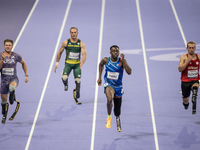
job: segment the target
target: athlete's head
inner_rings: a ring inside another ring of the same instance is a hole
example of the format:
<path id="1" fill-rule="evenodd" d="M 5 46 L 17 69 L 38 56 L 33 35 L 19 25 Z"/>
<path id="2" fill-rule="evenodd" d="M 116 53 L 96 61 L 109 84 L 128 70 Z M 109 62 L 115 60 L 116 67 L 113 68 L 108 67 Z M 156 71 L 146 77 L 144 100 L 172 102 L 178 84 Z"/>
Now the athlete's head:
<path id="1" fill-rule="evenodd" d="M 7 40 L 4 40 L 4 46 L 6 42 L 8 42 L 12 43 L 13 46 L 13 40 L 9 39 L 5 39 Z"/>
<path id="2" fill-rule="evenodd" d="M 194 47 L 196 47 L 196 43 L 193 41 L 189 41 L 187 44 L 187 49 L 189 44 L 194 44 Z"/>
<path id="3" fill-rule="evenodd" d="M 70 30 L 70 34 L 72 39 L 76 39 L 78 35 L 78 29 L 75 27 L 71 27 Z"/>
<path id="4" fill-rule="evenodd" d="M 196 45 L 194 41 L 189 41 L 187 44 L 187 49 L 189 54 L 191 55 L 195 54 Z"/>
<path id="5" fill-rule="evenodd" d="M 5 40 L 4 41 L 4 47 L 5 51 L 9 53 L 9 51 L 10 53 L 13 47 L 13 40 L 7 39 Z"/>
<path id="6" fill-rule="evenodd" d="M 114 45 L 110 47 L 110 51 L 111 57 L 112 59 L 117 60 L 119 55 L 119 47 L 116 45 Z"/>

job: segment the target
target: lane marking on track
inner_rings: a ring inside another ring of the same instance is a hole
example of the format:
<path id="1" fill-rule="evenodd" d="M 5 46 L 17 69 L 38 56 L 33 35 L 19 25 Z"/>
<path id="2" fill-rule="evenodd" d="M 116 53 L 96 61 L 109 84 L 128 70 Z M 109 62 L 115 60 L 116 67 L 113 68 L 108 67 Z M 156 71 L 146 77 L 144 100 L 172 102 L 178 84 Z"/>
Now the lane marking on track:
<path id="1" fill-rule="evenodd" d="M 25 149 L 26 150 L 28 150 L 32 137 L 36 124 L 39 114 L 42 103 L 44 96 L 47 86 L 50 76 L 50 74 L 51 74 L 55 59 L 59 45 L 63 32 L 65 25 L 68 15 L 69 11 L 71 6 L 72 0 L 69 0 L 66 10 L 64 18 L 62 24 L 58 38 L 57 43 L 55 47 L 54 53 L 52 58 L 51 65 L 50 65 L 48 73 L 46 79 L 42 93 L 40 99 L 37 109 L 34 120 L 32 126 L 29 136 Z"/>
<path id="2" fill-rule="evenodd" d="M 101 55 L 102 46 L 103 30 L 104 19 L 105 5 L 105 0 L 102 0 L 101 18 L 100 27 L 99 43 L 98 56 L 97 62 L 96 81 L 98 80 L 98 75 L 99 77 L 98 71 L 98 67 L 99 69 L 98 65 L 100 61 Z M 91 141 L 91 145 L 90 150 L 93 150 L 94 148 L 94 139 L 95 135 L 96 119 L 97 106 L 98 90 L 98 85 L 96 82 L 95 91 L 95 97 L 94 104 L 93 119 L 92 130 Z"/>
<path id="3" fill-rule="evenodd" d="M 184 34 L 182 27 L 177 14 L 176 11 L 175 7 L 172 0 L 169 0 L 173 11 L 175 17 L 180 31 L 184 42 L 185 46 L 187 46 L 187 41 Z"/>
<path id="4" fill-rule="evenodd" d="M 24 30 L 27 25 L 27 24 L 29 21 L 37 5 L 39 1 L 40 0 L 36 0 L 27 18 L 21 30 L 20 31 L 20 32 L 15 42 L 14 43 L 12 51 L 14 51 L 15 48 Z"/>
<path id="5" fill-rule="evenodd" d="M 153 103 L 152 99 L 150 82 L 148 69 L 147 60 L 145 48 L 145 44 L 144 40 L 143 31 L 141 17 L 140 11 L 139 0 L 136 0 L 136 4 L 138 17 L 139 25 L 140 33 L 142 45 L 143 54 L 145 69 L 147 83 L 147 87 L 148 91 L 149 99 L 151 114 L 153 128 L 154 136 L 155 146 L 156 150 L 159 150 L 158 138 L 157 137 L 157 132 L 154 114 Z"/>

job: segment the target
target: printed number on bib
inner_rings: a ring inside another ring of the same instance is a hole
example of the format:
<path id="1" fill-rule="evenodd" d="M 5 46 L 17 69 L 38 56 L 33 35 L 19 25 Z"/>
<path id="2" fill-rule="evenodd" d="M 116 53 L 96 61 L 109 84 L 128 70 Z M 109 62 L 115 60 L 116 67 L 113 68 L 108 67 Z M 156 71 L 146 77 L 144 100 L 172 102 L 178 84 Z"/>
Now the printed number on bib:
<path id="1" fill-rule="evenodd" d="M 71 52 L 69 54 L 69 59 L 75 59 L 75 60 L 79 59 L 79 53 L 75 53 Z"/>
<path id="2" fill-rule="evenodd" d="M 113 80 L 118 80 L 119 74 L 118 72 L 107 72 L 107 78 Z"/>
<path id="3" fill-rule="evenodd" d="M 198 76 L 198 70 L 188 70 L 188 78 L 197 78 Z"/>
<path id="4" fill-rule="evenodd" d="M 3 68 L 2 70 L 2 74 L 7 75 L 14 75 L 14 68 Z"/>

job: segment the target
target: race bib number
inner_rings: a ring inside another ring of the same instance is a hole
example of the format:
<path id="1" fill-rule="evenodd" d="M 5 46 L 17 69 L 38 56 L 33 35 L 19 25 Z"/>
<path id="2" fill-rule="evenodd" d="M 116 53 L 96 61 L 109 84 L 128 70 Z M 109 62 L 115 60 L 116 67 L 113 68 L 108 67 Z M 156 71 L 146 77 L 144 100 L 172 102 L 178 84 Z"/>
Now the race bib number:
<path id="1" fill-rule="evenodd" d="M 197 78 L 198 76 L 198 70 L 188 70 L 188 78 Z"/>
<path id="2" fill-rule="evenodd" d="M 107 72 L 107 78 L 113 80 L 118 80 L 119 74 L 118 72 Z"/>
<path id="3" fill-rule="evenodd" d="M 2 70 L 2 74 L 7 75 L 14 75 L 14 68 L 3 68 Z"/>
<path id="4" fill-rule="evenodd" d="M 69 59 L 73 59 L 78 60 L 79 58 L 79 53 L 75 53 L 71 52 L 69 54 Z"/>

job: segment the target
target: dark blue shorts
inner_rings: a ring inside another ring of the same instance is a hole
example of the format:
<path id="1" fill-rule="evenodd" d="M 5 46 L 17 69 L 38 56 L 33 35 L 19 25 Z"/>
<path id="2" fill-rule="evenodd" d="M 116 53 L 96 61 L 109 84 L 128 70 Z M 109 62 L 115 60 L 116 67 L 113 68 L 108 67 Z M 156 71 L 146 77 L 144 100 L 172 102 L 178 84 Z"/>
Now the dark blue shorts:
<path id="1" fill-rule="evenodd" d="M 119 97 L 123 97 L 122 96 L 124 93 L 123 88 L 121 85 L 120 87 L 112 86 L 112 85 L 108 83 L 104 83 L 104 94 L 105 92 L 106 87 L 112 87 L 115 91 L 115 96 Z"/>
<path id="2" fill-rule="evenodd" d="M 8 94 L 9 92 L 9 84 L 14 81 L 15 83 L 16 81 L 17 87 L 19 83 L 19 79 L 17 77 L 11 80 L 2 79 L 1 82 L 1 94 Z"/>

